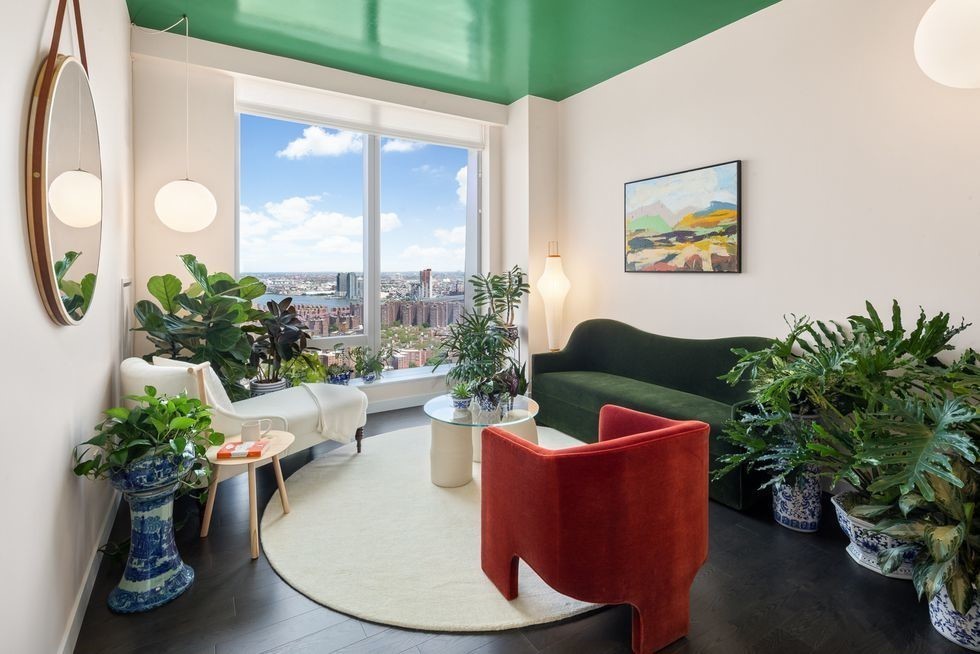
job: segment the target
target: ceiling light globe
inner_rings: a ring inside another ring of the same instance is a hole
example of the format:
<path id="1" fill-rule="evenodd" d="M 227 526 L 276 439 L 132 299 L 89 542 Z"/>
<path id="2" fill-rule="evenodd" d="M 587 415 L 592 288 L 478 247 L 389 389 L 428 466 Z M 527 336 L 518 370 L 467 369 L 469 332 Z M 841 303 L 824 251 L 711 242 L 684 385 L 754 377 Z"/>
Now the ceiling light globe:
<path id="1" fill-rule="evenodd" d="M 191 233 L 203 230 L 214 221 L 217 211 L 217 202 L 210 190 L 200 183 L 185 179 L 171 182 L 162 187 L 155 196 L 154 205 L 157 216 L 169 228 L 179 232 Z"/>
<path id="2" fill-rule="evenodd" d="M 102 187 L 100 178 L 84 170 L 73 170 L 62 173 L 55 178 L 48 188 L 47 197 L 50 208 L 59 221 L 72 228 L 87 228 L 98 224 L 102 217 Z"/>
<path id="3" fill-rule="evenodd" d="M 914 52 L 917 63 L 925 74 L 938 83 L 955 88 L 980 88 L 980 0 L 936 0 L 925 13 L 917 29 L 914 41 Z"/>

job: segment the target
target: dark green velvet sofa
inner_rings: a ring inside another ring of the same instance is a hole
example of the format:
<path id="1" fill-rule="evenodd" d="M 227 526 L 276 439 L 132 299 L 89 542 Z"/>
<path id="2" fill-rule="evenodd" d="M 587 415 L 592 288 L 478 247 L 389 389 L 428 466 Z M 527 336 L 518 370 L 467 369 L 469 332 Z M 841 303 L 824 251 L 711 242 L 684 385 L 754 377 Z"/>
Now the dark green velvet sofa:
<path id="1" fill-rule="evenodd" d="M 599 408 L 607 404 L 614 404 L 674 419 L 698 419 L 711 426 L 709 449 L 714 469 L 718 455 L 733 452 L 731 446 L 717 438 L 732 415 L 733 405 L 747 399 L 747 385 L 732 386 L 718 378 L 731 369 L 736 360 L 731 348 L 761 349 L 769 344 L 768 339 L 757 337 L 736 337 L 702 340 L 667 337 L 642 331 L 624 323 L 604 318 L 581 322 L 573 331 L 565 348 L 558 352 L 532 355 L 531 394 L 540 406 L 537 422 L 587 442 L 597 441 Z M 711 482 L 710 498 L 738 510 L 747 507 L 758 494 L 759 480 L 737 469 L 721 480 Z"/>

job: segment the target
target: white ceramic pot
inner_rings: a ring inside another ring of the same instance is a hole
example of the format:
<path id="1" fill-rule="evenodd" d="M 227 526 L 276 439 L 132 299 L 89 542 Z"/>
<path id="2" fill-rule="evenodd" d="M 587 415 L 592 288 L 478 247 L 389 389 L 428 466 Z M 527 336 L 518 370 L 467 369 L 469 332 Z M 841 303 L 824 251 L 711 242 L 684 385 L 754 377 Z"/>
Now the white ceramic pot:
<path id="1" fill-rule="evenodd" d="M 289 387 L 289 382 L 284 379 L 273 382 L 262 382 L 254 380 L 250 383 L 250 390 L 253 397 L 283 390 Z"/>
<path id="2" fill-rule="evenodd" d="M 975 601 L 966 615 L 961 614 L 954 608 L 945 587 L 929 602 L 929 610 L 930 620 L 934 628 L 943 636 L 954 643 L 969 650 L 980 652 L 980 605 Z"/>
<path id="3" fill-rule="evenodd" d="M 835 509 L 839 525 L 851 541 L 846 550 L 849 556 L 858 564 L 879 574 L 884 574 L 878 564 L 878 553 L 885 549 L 911 544 L 875 530 L 873 524 L 865 520 L 849 515 L 846 510 L 855 504 L 856 493 L 846 492 L 834 496 L 831 501 Z M 884 576 L 901 579 L 911 579 L 914 561 L 920 550 L 911 550 L 905 554 L 903 563 L 893 572 Z"/>

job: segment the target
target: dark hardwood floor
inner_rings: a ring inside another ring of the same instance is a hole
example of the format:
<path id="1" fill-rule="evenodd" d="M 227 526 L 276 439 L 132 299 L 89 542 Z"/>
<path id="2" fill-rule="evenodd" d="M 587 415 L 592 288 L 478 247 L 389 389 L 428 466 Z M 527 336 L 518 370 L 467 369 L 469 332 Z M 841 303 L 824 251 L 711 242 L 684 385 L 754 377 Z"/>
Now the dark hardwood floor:
<path id="1" fill-rule="evenodd" d="M 123 565 L 105 557 L 98 574 L 75 650 L 82 654 L 139 652 L 192 654 L 327 653 L 489 654 L 580 653 L 610 654 L 630 652 L 630 609 L 619 605 L 560 623 L 506 632 L 471 634 L 424 633 L 365 622 L 337 613 L 310 601 L 280 579 L 262 555 L 256 562 L 249 559 L 246 476 L 242 475 L 221 483 L 209 538 L 198 538 L 198 507 L 188 500 L 178 504 L 177 515 L 189 515 L 186 527 L 178 532 L 178 545 L 185 561 L 197 571 L 195 583 L 180 599 L 146 614 L 126 616 L 111 614 L 104 599 L 121 575 Z M 884 578 L 856 566 L 844 552 L 845 541 L 827 505 L 821 531 L 815 535 L 797 534 L 775 525 L 765 505 L 746 515 L 711 502 L 709 560 L 701 570 L 692 589 L 690 635 L 664 650 L 673 653 L 831 653 L 962 652 L 931 629 L 925 604 L 918 602 L 910 582 Z M 427 422 L 420 408 L 370 415 L 366 431 L 368 436 Z M 288 476 L 315 456 L 325 456 L 338 445 L 327 443 L 283 460 L 283 473 Z M 258 471 L 258 496 L 262 508 L 276 489 L 271 466 Z M 111 538 L 119 540 L 128 534 L 128 512 L 124 502 L 115 521 Z M 357 557 L 358 552 L 337 552 L 324 555 Z"/>

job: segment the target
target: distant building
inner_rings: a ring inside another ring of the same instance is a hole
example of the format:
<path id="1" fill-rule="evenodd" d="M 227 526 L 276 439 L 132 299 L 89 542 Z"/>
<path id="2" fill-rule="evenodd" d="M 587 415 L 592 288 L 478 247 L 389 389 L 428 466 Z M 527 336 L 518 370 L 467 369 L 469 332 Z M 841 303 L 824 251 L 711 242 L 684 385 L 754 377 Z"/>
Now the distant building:
<path id="1" fill-rule="evenodd" d="M 427 299 L 432 297 L 432 269 L 424 269 L 419 272 L 420 293 L 418 299 Z"/>

